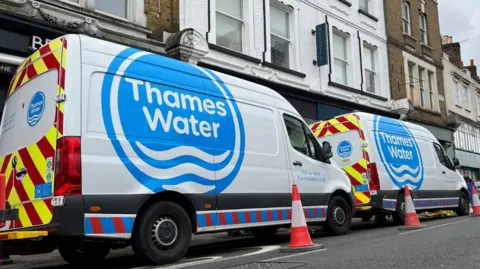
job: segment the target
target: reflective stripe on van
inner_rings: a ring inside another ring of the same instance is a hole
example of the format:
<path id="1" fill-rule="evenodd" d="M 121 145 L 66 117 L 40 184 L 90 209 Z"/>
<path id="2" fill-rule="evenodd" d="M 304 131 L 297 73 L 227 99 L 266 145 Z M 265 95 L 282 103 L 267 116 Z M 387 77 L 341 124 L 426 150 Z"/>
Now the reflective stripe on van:
<path id="1" fill-rule="evenodd" d="M 19 220 L 14 221 L 10 226 L 1 229 L 4 230 L 42 225 L 50 223 L 53 211 L 51 200 L 53 196 L 55 171 L 55 151 L 57 144 L 57 139 L 61 137 L 63 132 L 63 121 L 64 103 L 54 101 L 55 96 L 64 93 L 66 54 L 67 42 L 63 37 L 52 41 L 35 52 L 20 65 L 10 84 L 8 92 L 5 111 L 3 115 L 2 127 L 0 139 L 0 172 L 5 174 L 7 180 L 6 187 L 6 195 L 8 203 L 14 208 L 19 209 Z M 42 131 L 32 136 L 35 142 L 27 142 L 23 144 L 22 138 L 14 139 L 16 144 L 10 149 L 12 137 L 22 136 L 29 132 L 33 133 L 40 130 Z M 34 84 L 24 87 L 31 88 L 32 94 L 26 95 L 27 101 L 20 97 L 23 90 L 18 90 L 30 81 Z M 46 76 L 53 89 L 47 84 L 35 84 L 36 80 Z M 49 116 L 43 114 L 49 112 Z M 9 121 L 13 122 L 11 127 Z M 17 102 L 10 102 L 12 99 Z"/>

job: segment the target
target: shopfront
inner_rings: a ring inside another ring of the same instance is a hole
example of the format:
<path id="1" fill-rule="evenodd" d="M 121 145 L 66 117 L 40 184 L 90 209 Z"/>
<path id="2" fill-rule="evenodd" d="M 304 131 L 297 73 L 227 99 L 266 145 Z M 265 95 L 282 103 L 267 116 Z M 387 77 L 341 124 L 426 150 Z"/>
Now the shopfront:
<path id="1" fill-rule="evenodd" d="M 45 26 L 38 22 L 36 22 L 3 13 L 0 13 L 0 119 L 2 114 L 8 88 L 13 75 L 23 59 L 31 54 L 43 45 L 49 42 L 49 40 L 57 38 L 65 33 L 64 31 Z"/>

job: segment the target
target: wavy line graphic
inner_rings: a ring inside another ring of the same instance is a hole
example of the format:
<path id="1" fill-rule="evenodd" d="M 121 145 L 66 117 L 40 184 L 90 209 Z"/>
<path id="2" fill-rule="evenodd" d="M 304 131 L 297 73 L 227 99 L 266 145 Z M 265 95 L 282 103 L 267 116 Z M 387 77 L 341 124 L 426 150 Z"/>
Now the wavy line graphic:
<path id="1" fill-rule="evenodd" d="M 400 174 L 398 173 L 409 172 L 411 174 L 417 174 L 420 169 L 420 167 L 418 167 L 415 169 L 413 169 L 409 166 L 405 165 L 401 165 L 401 166 L 397 168 L 395 165 L 391 164 L 390 165 L 394 172 Z"/>
<path id="2" fill-rule="evenodd" d="M 401 177 L 399 177 L 395 176 L 395 179 L 399 182 L 403 183 L 404 182 L 409 182 L 413 184 L 415 184 L 419 182 L 420 178 L 418 177 L 413 177 L 409 175 L 405 175 Z"/>
<path id="3" fill-rule="evenodd" d="M 174 159 L 178 157 L 190 156 L 195 157 L 202 160 L 207 163 L 213 164 L 223 162 L 227 158 L 231 151 L 227 151 L 219 155 L 212 155 L 205 152 L 195 147 L 181 146 L 162 151 L 153 150 L 147 147 L 140 142 L 136 140 L 135 144 L 139 147 L 141 151 L 149 157 L 158 161 L 168 161 Z M 188 155 L 185 154 L 188 153 Z"/>

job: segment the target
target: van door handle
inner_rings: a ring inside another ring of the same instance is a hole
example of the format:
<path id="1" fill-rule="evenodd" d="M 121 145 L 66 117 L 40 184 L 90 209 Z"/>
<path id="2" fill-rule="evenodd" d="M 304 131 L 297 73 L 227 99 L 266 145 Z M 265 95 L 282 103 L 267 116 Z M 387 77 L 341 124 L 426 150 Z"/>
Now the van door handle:
<path id="1" fill-rule="evenodd" d="M 442 171 L 442 174 L 446 174 L 446 172 L 444 171 Z"/>
<path id="2" fill-rule="evenodd" d="M 27 172 L 26 168 L 21 168 L 17 170 L 16 174 L 15 174 L 17 178 L 23 178 L 27 173 Z"/>
<path id="3" fill-rule="evenodd" d="M 300 161 L 296 161 L 292 163 L 294 164 L 292 165 L 297 166 L 302 166 L 302 163 Z"/>

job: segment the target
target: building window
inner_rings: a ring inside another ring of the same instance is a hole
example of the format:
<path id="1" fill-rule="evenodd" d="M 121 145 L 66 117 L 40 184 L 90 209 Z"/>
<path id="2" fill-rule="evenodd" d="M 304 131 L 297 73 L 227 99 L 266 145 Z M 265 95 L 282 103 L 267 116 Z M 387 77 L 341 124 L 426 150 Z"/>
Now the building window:
<path id="1" fill-rule="evenodd" d="M 421 43 L 427 45 L 428 43 L 427 23 L 427 19 L 425 14 L 421 13 L 419 15 L 419 24 L 421 39 Z"/>
<path id="2" fill-rule="evenodd" d="M 372 1 L 370 0 L 360 0 L 360 9 L 368 13 L 372 13 L 372 6 L 371 8 Z"/>
<path id="3" fill-rule="evenodd" d="M 363 64 L 365 72 L 366 87 L 366 91 L 371 93 L 375 93 L 376 91 L 376 76 L 375 57 L 376 51 L 375 47 L 365 42 L 364 43 L 364 53 L 363 58 L 364 56 Z"/>
<path id="4" fill-rule="evenodd" d="M 480 116 L 480 97 L 479 95 L 475 96 L 477 97 L 477 101 L 476 99 L 477 105 L 477 113 L 479 118 Z M 479 91 L 477 88 L 477 92 Z"/>
<path id="5" fill-rule="evenodd" d="M 120 1 L 114 0 L 96 0 L 95 2 L 95 6 L 96 10 L 97 10 L 107 13 L 120 17 L 125 18 L 127 18 L 127 0 L 118 0 Z"/>
<path id="6" fill-rule="evenodd" d="M 410 93 L 409 91 L 411 103 L 412 102 L 413 104 L 415 101 L 415 97 L 414 99 L 415 93 L 415 87 L 414 74 L 414 70 L 415 64 L 408 62 L 408 81 L 410 88 Z"/>
<path id="7" fill-rule="evenodd" d="M 271 41 L 271 61 L 272 63 L 282 67 L 289 68 L 290 46 L 290 37 L 289 16 L 289 12 L 286 11 L 274 5 L 270 5 L 270 23 L 271 35 L 270 33 Z"/>
<path id="8" fill-rule="evenodd" d="M 464 105 L 465 109 L 470 109 L 470 103 L 468 91 L 468 87 L 464 85 L 463 87 L 464 99 Z"/>
<path id="9" fill-rule="evenodd" d="M 228 1 L 220 0 L 216 0 L 216 44 L 239 52 L 243 51 L 244 26 L 243 13 L 243 0 L 232 0 Z"/>
<path id="10" fill-rule="evenodd" d="M 435 74 L 434 73 L 429 71 L 428 74 L 428 78 L 429 96 L 429 101 L 430 109 L 435 110 L 436 105 L 434 99 L 434 85 L 433 83 L 435 78 L 434 77 Z"/>
<path id="11" fill-rule="evenodd" d="M 411 35 L 410 20 L 410 5 L 406 0 L 402 0 L 402 21 L 403 33 Z"/>
<path id="12" fill-rule="evenodd" d="M 334 81 L 344 85 L 348 85 L 348 59 L 347 42 L 348 38 L 345 34 L 338 30 L 334 29 L 333 34 L 333 39 L 334 73 Z"/>
<path id="13" fill-rule="evenodd" d="M 455 105 L 460 106 L 461 106 L 460 95 L 458 82 L 456 81 L 454 81 L 453 84 L 453 88 L 455 100 Z"/>
<path id="14" fill-rule="evenodd" d="M 424 79 L 425 77 L 424 72 L 425 74 L 425 70 L 424 68 L 419 66 L 418 69 L 419 76 L 420 94 L 420 99 L 421 107 L 425 107 L 426 105 L 426 98 L 425 83 Z"/>

